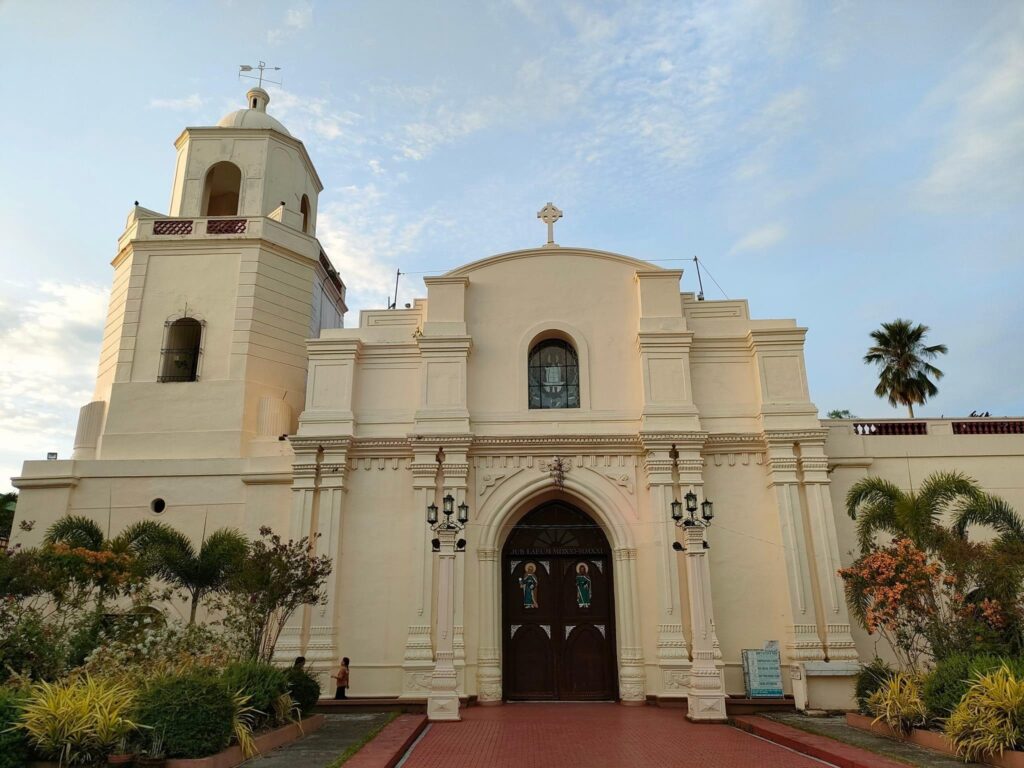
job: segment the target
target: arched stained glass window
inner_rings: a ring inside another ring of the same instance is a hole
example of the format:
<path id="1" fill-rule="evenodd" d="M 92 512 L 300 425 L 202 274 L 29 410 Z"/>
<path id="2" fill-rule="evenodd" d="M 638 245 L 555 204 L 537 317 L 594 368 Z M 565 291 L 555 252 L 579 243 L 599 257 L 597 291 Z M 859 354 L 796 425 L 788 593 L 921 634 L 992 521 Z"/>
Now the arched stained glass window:
<path id="1" fill-rule="evenodd" d="M 530 409 L 580 408 L 579 366 L 577 352 L 570 343 L 560 339 L 549 339 L 536 344 L 530 352 L 528 366 L 528 400 Z"/>

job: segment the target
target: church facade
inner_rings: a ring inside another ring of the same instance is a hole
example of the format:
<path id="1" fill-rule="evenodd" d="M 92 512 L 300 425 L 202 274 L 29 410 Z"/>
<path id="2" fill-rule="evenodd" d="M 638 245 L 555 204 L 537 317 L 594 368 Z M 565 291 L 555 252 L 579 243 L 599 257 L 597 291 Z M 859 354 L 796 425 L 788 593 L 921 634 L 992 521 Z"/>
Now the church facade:
<path id="1" fill-rule="evenodd" d="M 134 207 L 120 241 L 94 399 L 83 408 L 71 460 L 25 462 L 17 515 L 38 525 L 16 540 L 32 544 L 51 521 L 66 513 L 90 515 L 113 530 L 154 515 L 199 539 L 202 531 L 233 525 L 252 536 L 264 524 L 287 537 L 310 536 L 335 562 L 326 602 L 298 615 L 277 646 L 282 659 L 302 653 L 324 678 L 342 655 L 352 658 L 352 695 L 417 698 L 474 697 L 482 704 L 521 699 L 688 699 L 691 715 L 722 718 L 725 697 L 744 693 L 741 650 L 779 641 L 786 689 L 802 707 L 849 707 L 858 661 L 874 656 L 874 643 L 850 622 L 837 569 L 851 560 L 854 541 L 842 500 L 849 485 L 870 471 L 911 485 L 934 468 L 962 467 L 1021 503 L 1022 437 L 979 426 L 966 433 L 952 421 L 885 422 L 822 422 L 810 397 L 802 352 L 806 330 L 791 320 L 755 319 L 743 300 L 705 301 L 679 289 L 682 273 L 624 255 L 556 244 L 557 208 L 542 208 L 547 244 L 483 258 L 425 280 L 428 294 L 408 308 L 362 311 L 357 325 L 344 328 L 345 286 L 314 236 L 320 182 L 304 146 L 267 112 L 267 92 L 253 88 L 245 107 L 208 128 L 188 128 L 180 135 L 169 214 Z"/>

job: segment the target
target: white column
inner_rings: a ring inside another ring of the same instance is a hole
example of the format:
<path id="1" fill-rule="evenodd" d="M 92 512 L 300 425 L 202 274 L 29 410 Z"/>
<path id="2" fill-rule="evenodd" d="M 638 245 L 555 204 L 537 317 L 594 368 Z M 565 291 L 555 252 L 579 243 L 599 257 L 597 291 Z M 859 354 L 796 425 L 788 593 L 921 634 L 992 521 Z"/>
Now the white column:
<path id="1" fill-rule="evenodd" d="M 690 587 L 690 611 L 693 633 L 691 648 L 693 659 L 690 675 L 687 718 L 696 721 L 726 721 L 724 680 L 722 672 L 715 659 L 713 617 L 707 560 L 707 552 L 704 547 L 704 528 L 695 525 L 684 527 L 687 576 Z"/>
<path id="2" fill-rule="evenodd" d="M 477 548 L 479 584 L 479 619 L 480 633 L 479 638 L 477 682 L 478 702 L 482 705 L 494 705 L 501 704 L 503 699 L 500 649 L 502 640 L 499 610 L 499 593 L 501 580 L 499 552 L 496 548 Z"/>
<path id="3" fill-rule="evenodd" d="M 430 543 L 433 536 L 426 523 L 426 510 L 428 505 L 435 502 L 438 465 L 432 453 L 416 455 L 411 465 L 413 485 L 413 508 L 410 512 L 410 524 L 414 529 L 413 538 L 416 543 L 414 551 L 414 573 L 419 574 L 411 600 L 411 610 L 403 661 L 403 688 L 400 698 L 422 699 L 429 692 L 433 665 L 432 618 L 433 586 L 433 563 Z"/>
<path id="4" fill-rule="evenodd" d="M 644 663 L 638 622 L 639 608 L 636 574 L 636 548 L 621 547 L 614 550 L 615 568 L 613 576 L 615 582 L 617 621 L 616 627 L 619 643 L 619 692 L 621 703 L 629 705 L 638 705 L 646 703 L 646 693 Z"/>
<path id="5" fill-rule="evenodd" d="M 464 632 L 465 596 L 464 590 L 465 578 L 465 557 L 458 557 L 455 564 L 455 591 L 453 620 L 454 624 L 454 662 L 459 678 L 459 693 L 465 693 L 464 671 L 466 659 L 465 636 Z M 443 478 L 443 494 L 452 494 L 456 511 L 460 503 L 467 503 L 467 488 L 469 465 L 463 447 L 451 445 L 446 450 L 444 462 L 442 466 Z M 471 517 L 475 511 L 470 509 Z"/>
<path id="6" fill-rule="evenodd" d="M 437 535 L 441 546 L 439 555 L 437 608 L 437 647 L 427 704 L 428 719 L 432 721 L 445 721 L 460 720 L 456 673 L 454 661 L 455 545 L 457 534 L 452 531 L 440 531 Z"/>
<path id="7" fill-rule="evenodd" d="M 851 631 L 850 622 L 843 584 L 838 572 L 841 565 L 834 515 L 830 494 L 824 445 L 801 445 L 802 454 L 800 460 L 802 478 L 805 485 L 810 532 L 814 542 L 815 558 L 818 580 L 822 593 L 822 605 L 826 647 L 829 661 L 855 661 L 859 659 Z"/>

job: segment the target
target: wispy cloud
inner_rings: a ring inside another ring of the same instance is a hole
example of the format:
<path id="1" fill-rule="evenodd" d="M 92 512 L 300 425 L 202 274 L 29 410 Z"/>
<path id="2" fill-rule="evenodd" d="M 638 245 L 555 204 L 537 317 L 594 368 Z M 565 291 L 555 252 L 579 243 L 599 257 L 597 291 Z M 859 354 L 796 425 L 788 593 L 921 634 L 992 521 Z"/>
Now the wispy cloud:
<path id="1" fill-rule="evenodd" d="M 747 234 L 734 244 L 730 250 L 733 255 L 745 252 L 757 252 L 767 250 L 781 242 L 788 236 L 788 228 L 778 222 L 755 230 Z"/>
<path id="2" fill-rule="evenodd" d="M 931 114 L 951 113 L 928 174 L 918 185 L 918 202 L 927 209 L 941 212 L 971 210 L 980 205 L 990 208 L 1010 203 L 1019 204 L 1024 194 L 1024 107 L 1024 8 L 1013 5 L 992 33 L 977 42 L 966 63 L 932 94 L 929 105 Z"/>
<path id="3" fill-rule="evenodd" d="M 188 96 L 179 98 L 151 98 L 149 102 L 149 107 L 153 109 L 161 109 L 175 111 L 192 111 L 200 109 L 206 102 L 205 98 L 194 92 Z"/>
<path id="4" fill-rule="evenodd" d="M 268 31 L 267 36 L 268 43 L 272 45 L 278 45 L 284 42 L 298 32 L 309 27 L 313 19 L 313 8 L 311 2 L 297 2 L 286 9 L 282 25 Z"/>
<path id="5" fill-rule="evenodd" d="M 91 399 L 108 296 L 107 290 L 94 285 L 45 282 L 30 288 L 8 285 L 0 287 L 0 322 L 0 356 L 6 362 L 0 370 L 0 487 L 6 486 L 9 477 L 20 473 L 20 462 L 27 457 L 43 458 L 47 450 L 70 449 L 78 409 Z"/>

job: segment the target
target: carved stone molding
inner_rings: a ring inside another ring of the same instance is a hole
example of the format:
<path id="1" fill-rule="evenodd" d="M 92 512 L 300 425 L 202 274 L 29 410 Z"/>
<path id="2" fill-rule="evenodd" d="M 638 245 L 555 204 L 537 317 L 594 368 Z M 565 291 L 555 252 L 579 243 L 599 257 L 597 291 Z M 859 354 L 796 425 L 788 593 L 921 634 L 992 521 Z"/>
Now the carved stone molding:
<path id="1" fill-rule="evenodd" d="M 586 468 L 602 477 L 612 483 L 624 489 L 631 496 L 634 492 L 634 483 L 632 474 L 627 471 L 617 472 L 597 469 L 591 466 Z"/>
<path id="2" fill-rule="evenodd" d="M 828 429 L 821 429 L 797 430 L 766 430 L 764 433 L 764 438 L 766 442 L 775 443 L 795 443 L 799 442 L 824 443 L 828 435 Z"/>
<path id="3" fill-rule="evenodd" d="M 495 548 L 484 548 L 482 547 L 477 549 L 477 556 L 479 561 L 496 561 L 498 558 L 498 550 Z"/>
<path id="4" fill-rule="evenodd" d="M 711 456 L 712 463 L 717 467 L 724 466 L 735 466 L 738 464 L 742 466 L 750 466 L 751 464 L 759 466 L 764 464 L 764 454 L 761 452 L 752 453 L 754 452 L 734 453 L 717 452 Z"/>
<path id="5" fill-rule="evenodd" d="M 486 471 L 478 475 L 477 483 L 478 489 L 478 495 L 483 499 L 506 480 L 522 471 L 523 467 L 518 467 L 492 471 Z"/>
<path id="6" fill-rule="evenodd" d="M 720 453 L 756 453 L 765 451 L 765 443 L 762 435 L 754 433 L 723 433 L 709 435 L 703 447 L 702 454 L 709 455 Z"/>

